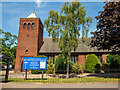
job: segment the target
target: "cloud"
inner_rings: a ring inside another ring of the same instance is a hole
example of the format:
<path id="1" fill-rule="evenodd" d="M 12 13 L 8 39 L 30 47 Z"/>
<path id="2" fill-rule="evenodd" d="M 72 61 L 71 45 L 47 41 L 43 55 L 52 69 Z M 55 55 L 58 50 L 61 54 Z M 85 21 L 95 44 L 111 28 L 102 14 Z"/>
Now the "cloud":
<path id="1" fill-rule="evenodd" d="M 40 7 L 42 0 L 35 0 L 36 3 L 38 7 Z"/>
<path id="2" fill-rule="evenodd" d="M 35 1 L 37 5 L 37 7 L 45 7 L 46 6 L 46 2 L 44 3 L 42 3 L 42 0 L 35 0 Z"/>

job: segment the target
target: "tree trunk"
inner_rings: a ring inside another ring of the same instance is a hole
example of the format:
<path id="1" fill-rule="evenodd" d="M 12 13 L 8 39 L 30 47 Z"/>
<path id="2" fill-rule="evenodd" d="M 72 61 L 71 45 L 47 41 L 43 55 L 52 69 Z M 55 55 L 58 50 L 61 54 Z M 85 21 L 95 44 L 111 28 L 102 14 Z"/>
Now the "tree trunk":
<path id="1" fill-rule="evenodd" d="M 68 80 L 69 76 L 69 63 L 70 57 L 67 61 L 67 77 L 66 77 Z"/>

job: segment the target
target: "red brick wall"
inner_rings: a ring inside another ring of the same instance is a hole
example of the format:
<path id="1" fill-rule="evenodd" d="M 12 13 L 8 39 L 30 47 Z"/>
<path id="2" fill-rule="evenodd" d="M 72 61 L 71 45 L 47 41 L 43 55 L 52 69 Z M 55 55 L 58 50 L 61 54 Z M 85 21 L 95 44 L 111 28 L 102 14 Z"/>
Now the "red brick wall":
<path id="1" fill-rule="evenodd" d="M 80 55 L 79 53 L 78 58 L 78 62 L 83 65 L 84 68 L 85 66 L 85 61 L 87 57 L 87 55 Z"/>
<path id="2" fill-rule="evenodd" d="M 106 59 L 108 55 L 109 54 L 102 54 L 102 63 L 106 63 Z"/>
<path id="3" fill-rule="evenodd" d="M 39 48 L 42 46 L 43 38 L 43 34 L 42 36 L 43 32 L 43 28 L 42 30 L 39 25 L 41 24 L 40 19 L 41 18 L 20 18 L 19 33 L 18 38 L 17 51 L 16 55 L 15 68 L 15 73 L 20 72 L 18 71 L 22 71 L 22 58 L 25 57 L 34 57 L 38 55 Z M 34 29 L 32 29 L 32 25 L 33 21 L 35 24 Z M 30 23 L 31 25 L 30 29 L 27 28 L 28 27 L 27 24 Z M 23 24 L 26 23 L 26 28 L 26 29 L 23 28 Z M 28 50 L 28 52 L 26 55 L 25 50 Z"/>

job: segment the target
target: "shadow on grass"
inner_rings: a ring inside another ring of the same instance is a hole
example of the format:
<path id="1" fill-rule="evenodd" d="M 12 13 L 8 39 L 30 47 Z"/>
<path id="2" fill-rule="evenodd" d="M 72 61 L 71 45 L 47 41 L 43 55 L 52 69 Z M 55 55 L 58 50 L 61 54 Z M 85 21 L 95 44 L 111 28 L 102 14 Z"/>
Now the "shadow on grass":
<path id="1" fill-rule="evenodd" d="M 42 80 L 42 78 L 29 78 L 26 80 Z M 43 80 L 47 80 L 47 78 L 43 78 Z M 25 79 L 24 78 L 24 80 L 25 80 Z"/>
<path id="2" fill-rule="evenodd" d="M 90 77 L 96 77 L 109 78 L 120 78 L 120 73 L 97 73 L 88 75 L 86 76 Z"/>
<path id="3" fill-rule="evenodd" d="M 66 74 L 59 75 L 57 74 L 55 75 L 48 75 L 49 77 L 56 78 L 66 78 Z M 74 75 L 69 75 L 69 78 L 82 78 L 80 76 L 73 74 Z"/>

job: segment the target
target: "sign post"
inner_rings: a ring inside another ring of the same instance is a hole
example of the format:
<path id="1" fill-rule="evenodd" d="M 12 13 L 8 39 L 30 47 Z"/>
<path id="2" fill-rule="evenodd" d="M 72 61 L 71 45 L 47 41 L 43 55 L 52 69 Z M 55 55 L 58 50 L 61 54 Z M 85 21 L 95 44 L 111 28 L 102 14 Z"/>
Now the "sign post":
<path id="1" fill-rule="evenodd" d="M 43 69 L 42 71 L 42 81 L 43 79 Z"/>
<path id="2" fill-rule="evenodd" d="M 25 80 L 27 80 L 27 70 L 34 69 L 35 70 L 42 70 L 42 81 L 43 79 L 43 70 L 46 70 L 47 68 L 47 58 L 45 57 L 23 57 L 23 69 L 25 69 L 26 71 Z"/>
<path id="3" fill-rule="evenodd" d="M 25 79 L 26 81 L 27 79 L 27 69 L 25 69 L 26 74 Z"/>

